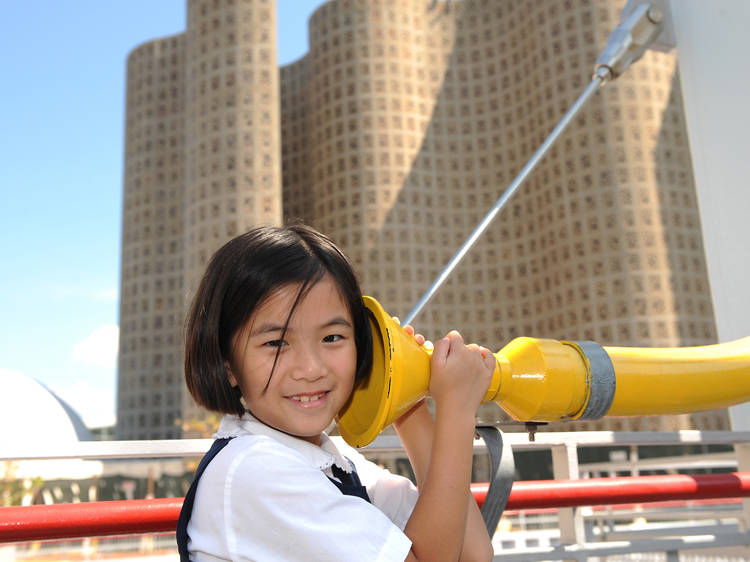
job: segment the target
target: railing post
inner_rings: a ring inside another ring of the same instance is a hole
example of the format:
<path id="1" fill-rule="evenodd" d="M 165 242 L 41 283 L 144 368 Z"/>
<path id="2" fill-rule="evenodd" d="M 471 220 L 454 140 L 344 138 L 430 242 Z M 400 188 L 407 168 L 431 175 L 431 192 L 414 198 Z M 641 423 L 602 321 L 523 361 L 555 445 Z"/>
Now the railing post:
<path id="1" fill-rule="evenodd" d="M 734 447 L 738 465 L 738 471 L 741 472 L 750 470 L 750 443 L 742 442 L 744 443 L 735 443 Z M 743 517 L 738 521 L 741 525 L 743 531 L 746 532 L 750 529 L 750 498 L 743 498 L 742 502 L 743 508 Z"/>
<path id="2" fill-rule="evenodd" d="M 573 443 L 567 443 L 563 445 L 556 445 L 551 447 L 553 470 L 553 476 L 556 480 L 579 479 L 579 471 L 577 451 L 577 445 Z M 580 508 L 558 508 L 558 516 L 561 544 L 573 544 L 581 546 L 585 543 L 585 533 L 583 519 Z"/>
<path id="3" fill-rule="evenodd" d="M 638 445 L 630 445 L 630 452 L 629 457 L 631 468 L 631 476 L 640 476 L 639 464 L 639 460 Z"/>

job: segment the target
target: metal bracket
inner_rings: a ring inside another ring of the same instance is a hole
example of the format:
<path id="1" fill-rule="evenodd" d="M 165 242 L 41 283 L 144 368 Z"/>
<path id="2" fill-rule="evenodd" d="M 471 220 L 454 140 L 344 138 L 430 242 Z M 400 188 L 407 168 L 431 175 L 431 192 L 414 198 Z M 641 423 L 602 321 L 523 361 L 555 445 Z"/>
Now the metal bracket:
<path id="1" fill-rule="evenodd" d="M 515 467 L 512 449 L 509 442 L 503 440 L 502 433 L 495 425 L 481 425 L 476 427 L 476 431 L 485 443 L 491 460 L 491 477 L 489 487 L 481 509 L 481 513 L 490 537 L 493 535 L 507 503 L 513 483 L 515 474 Z"/>

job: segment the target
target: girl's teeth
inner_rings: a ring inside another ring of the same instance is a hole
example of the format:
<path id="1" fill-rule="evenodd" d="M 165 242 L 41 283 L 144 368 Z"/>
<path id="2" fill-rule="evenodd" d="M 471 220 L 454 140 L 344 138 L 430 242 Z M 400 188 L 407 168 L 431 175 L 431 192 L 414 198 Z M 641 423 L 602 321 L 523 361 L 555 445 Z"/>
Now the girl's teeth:
<path id="1" fill-rule="evenodd" d="M 322 397 L 324 395 L 320 394 L 319 395 L 309 396 L 310 395 L 300 396 L 295 397 L 292 399 L 302 402 L 308 402 L 316 400 Z"/>

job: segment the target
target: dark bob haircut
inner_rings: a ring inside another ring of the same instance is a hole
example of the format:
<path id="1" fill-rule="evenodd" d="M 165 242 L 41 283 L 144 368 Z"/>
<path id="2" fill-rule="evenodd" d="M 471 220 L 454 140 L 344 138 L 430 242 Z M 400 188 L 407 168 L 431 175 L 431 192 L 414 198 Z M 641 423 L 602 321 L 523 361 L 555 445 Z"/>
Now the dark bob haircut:
<path id="1" fill-rule="evenodd" d="M 300 284 L 300 290 L 287 320 L 287 324 L 298 304 L 315 284 L 328 274 L 337 286 L 353 320 L 357 353 L 356 380 L 369 375 L 372 359 L 372 338 L 368 315 L 357 278 L 351 263 L 329 238 L 303 224 L 284 227 L 258 227 L 229 241 L 212 256 L 187 314 L 185 328 L 185 376 L 188 390 L 197 403 L 212 411 L 242 415 L 245 409 L 240 402 L 241 392 L 230 385 L 226 365 L 233 365 L 233 338 L 248 321 L 256 309 L 272 291 L 288 284 Z"/>

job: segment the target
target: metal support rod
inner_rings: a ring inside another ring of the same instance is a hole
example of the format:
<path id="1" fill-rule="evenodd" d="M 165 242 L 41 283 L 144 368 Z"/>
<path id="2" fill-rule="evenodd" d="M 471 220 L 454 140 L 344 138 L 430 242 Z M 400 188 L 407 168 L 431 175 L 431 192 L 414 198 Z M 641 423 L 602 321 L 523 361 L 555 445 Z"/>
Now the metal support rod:
<path id="1" fill-rule="evenodd" d="M 507 203 L 513 196 L 531 172 L 588 101 L 610 77 L 610 70 L 603 66 L 597 69 L 590 83 L 518 174 L 511 184 L 504 192 L 435 280 L 404 319 L 403 324 L 410 324 L 429 300 L 448 277 L 461 260 Z"/>

